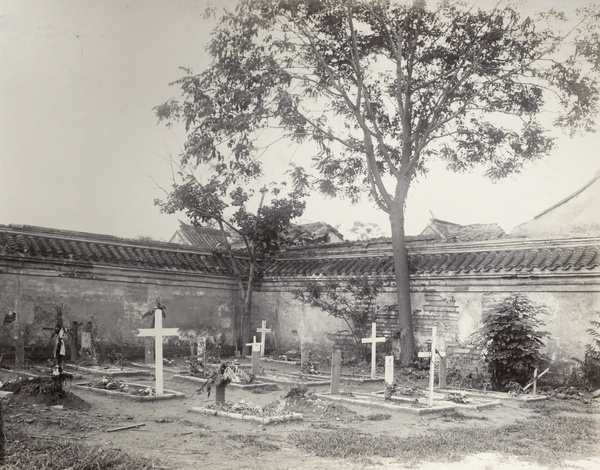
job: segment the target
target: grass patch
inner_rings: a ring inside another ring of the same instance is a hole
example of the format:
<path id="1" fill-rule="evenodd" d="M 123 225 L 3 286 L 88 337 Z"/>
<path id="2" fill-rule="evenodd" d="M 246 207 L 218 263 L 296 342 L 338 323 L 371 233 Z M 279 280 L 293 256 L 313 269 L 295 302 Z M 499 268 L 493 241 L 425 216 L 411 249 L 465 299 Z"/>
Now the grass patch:
<path id="1" fill-rule="evenodd" d="M 335 431 L 316 431 L 309 433 L 296 432 L 289 435 L 295 445 L 320 457 L 326 457 L 358 460 L 364 462 L 373 457 L 394 458 L 406 464 L 412 464 L 424 461 L 458 461 L 467 455 L 482 452 L 491 452 L 516 456 L 520 459 L 546 465 L 558 465 L 566 459 L 581 458 L 596 454 L 598 437 L 597 424 L 593 419 L 582 417 L 545 416 L 532 419 L 522 423 L 491 428 L 460 427 L 423 434 L 417 437 L 400 439 L 385 434 L 373 435 L 350 429 L 339 429 Z"/>
<path id="2" fill-rule="evenodd" d="M 560 413 L 584 413 L 586 414 L 592 412 L 590 406 L 576 401 L 561 401 L 551 400 L 553 401 L 546 400 L 546 401 L 531 403 L 524 405 L 538 413 L 545 416 Z"/>
<path id="3" fill-rule="evenodd" d="M 316 423 L 312 423 L 310 428 L 321 429 L 338 429 L 341 427 L 337 424 L 333 424 L 328 422 L 320 422 Z"/>
<path id="4" fill-rule="evenodd" d="M 234 441 L 239 444 L 242 444 L 243 448 L 247 446 L 263 452 L 274 451 L 281 449 L 277 445 L 267 442 L 262 441 L 257 435 L 251 434 L 231 434 L 227 436 L 227 438 Z"/>
<path id="5" fill-rule="evenodd" d="M 63 470 L 67 468 L 74 470 L 81 470 L 96 469 L 125 470 L 138 469 L 142 470 L 165 469 L 157 458 L 145 458 L 128 454 L 120 450 L 107 449 L 97 446 L 91 447 L 79 443 L 67 442 L 65 438 L 46 438 L 34 437 L 24 433 L 15 433 L 10 428 L 5 430 L 7 435 L 5 464 L 1 469 L 10 470 L 26 469 L 53 470 Z"/>
<path id="6" fill-rule="evenodd" d="M 478 415 L 470 414 L 468 415 L 458 411 L 452 412 L 443 412 L 438 415 L 433 417 L 433 419 L 440 419 L 444 421 L 451 421 L 449 422 L 455 421 L 474 420 L 487 421 L 489 417 L 482 415 Z"/>
<path id="7" fill-rule="evenodd" d="M 280 390 L 277 384 L 269 384 L 271 385 L 266 385 L 262 387 L 253 389 L 250 389 L 250 392 L 254 394 L 263 394 L 271 392 Z"/>
<path id="8" fill-rule="evenodd" d="M 391 419 L 391 414 L 387 413 L 377 413 L 369 415 L 368 415 L 364 418 L 369 421 L 381 421 Z"/>

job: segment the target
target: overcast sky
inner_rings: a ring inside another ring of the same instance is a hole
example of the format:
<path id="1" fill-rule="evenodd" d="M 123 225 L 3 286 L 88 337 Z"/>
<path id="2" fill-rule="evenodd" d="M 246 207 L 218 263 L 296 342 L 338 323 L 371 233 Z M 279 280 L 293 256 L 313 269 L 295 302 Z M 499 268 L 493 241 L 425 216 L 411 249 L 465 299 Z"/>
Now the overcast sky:
<path id="1" fill-rule="evenodd" d="M 185 137 L 179 130 L 170 131 L 158 124 L 151 108 L 178 94 L 178 89 L 167 85 L 181 76 L 180 65 L 199 71 L 207 64 L 205 49 L 211 26 L 201 17 L 204 1 L 107 0 L 14 0 L 0 0 L 0 225 L 22 224 L 135 238 L 140 235 L 168 241 L 183 215 L 163 216 L 152 202 L 164 195 L 160 187 L 168 187 L 171 173 L 168 157 L 177 155 Z M 600 136 L 594 135 L 576 139 L 561 138 L 557 149 L 544 160 L 527 168 L 522 174 L 494 185 L 477 173 L 459 176 L 437 167 L 411 189 L 407 206 L 407 233 L 416 234 L 423 230 L 431 216 L 462 224 L 498 222 L 507 232 L 582 187 L 600 168 Z M 353 208 L 347 202 L 313 197 L 302 221 L 326 221 L 347 234 L 355 220 L 377 223 L 389 231 L 387 216 L 366 203 Z M 568 9 L 586 2 L 568 2 Z M 302 150 L 289 148 L 291 157 Z"/>

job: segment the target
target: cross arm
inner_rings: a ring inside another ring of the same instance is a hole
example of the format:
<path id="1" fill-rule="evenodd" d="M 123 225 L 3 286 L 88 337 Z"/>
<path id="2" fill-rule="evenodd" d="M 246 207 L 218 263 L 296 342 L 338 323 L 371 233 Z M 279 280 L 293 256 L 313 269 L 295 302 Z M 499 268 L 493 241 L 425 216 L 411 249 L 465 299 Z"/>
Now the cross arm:
<path id="1" fill-rule="evenodd" d="M 180 334 L 178 333 L 179 329 L 177 328 L 164 328 L 160 330 L 156 330 L 155 328 L 144 328 L 137 330 L 139 331 L 138 336 L 147 336 L 152 337 L 160 335 L 161 336 L 177 336 Z"/>
<path id="2" fill-rule="evenodd" d="M 385 342 L 386 340 L 386 338 L 376 338 L 373 342 L 373 339 L 371 338 L 364 338 L 360 341 L 362 341 L 362 343 L 367 343 L 378 342 L 376 343 Z"/>

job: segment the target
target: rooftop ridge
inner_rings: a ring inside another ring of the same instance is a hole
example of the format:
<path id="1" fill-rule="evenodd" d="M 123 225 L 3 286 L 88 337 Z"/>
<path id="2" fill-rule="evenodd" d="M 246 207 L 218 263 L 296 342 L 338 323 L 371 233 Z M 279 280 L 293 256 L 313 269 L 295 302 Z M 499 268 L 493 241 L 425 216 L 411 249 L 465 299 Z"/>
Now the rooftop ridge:
<path id="1" fill-rule="evenodd" d="M 586 189 L 596 181 L 600 178 L 600 170 L 598 170 L 592 179 L 583 186 L 576 191 L 545 210 L 533 217 L 536 219 L 551 211 L 567 202 L 575 197 Z"/>
<path id="2" fill-rule="evenodd" d="M 89 242 L 94 241 L 132 246 L 145 247 L 162 247 L 170 249 L 174 251 L 192 251 L 196 253 L 207 254 L 213 253 L 213 250 L 209 249 L 154 240 L 142 240 L 103 234 L 59 229 L 27 225 L 12 224 L 4 225 L 0 225 L 0 232 L 14 232 L 34 234 L 42 236 L 61 237 L 71 240 L 76 240 Z"/>
<path id="3" fill-rule="evenodd" d="M 233 277 L 234 273 L 228 257 L 214 251 L 209 252 L 188 246 L 161 242 L 134 242 L 127 239 L 36 227 L 0 226 L 0 257 L 9 260 L 64 264 L 73 263 L 89 266 L 110 266 L 140 269 L 154 269 L 175 272 L 195 272 L 201 275 L 215 275 Z M 600 266 L 600 237 L 580 238 L 566 237 L 557 239 L 504 238 L 493 240 L 453 243 L 415 244 L 408 247 L 409 264 L 414 275 L 445 275 L 475 273 L 515 273 L 537 271 L 549 273 L 571 271 L 586 272 L 595 276 Z M 356 243 L 353 250 L 343 243 L 332 249 L 331 245 L 313 246 L 281 253 L 263 260 L 260 275 L 263 279 L 318 276 L 329 277 L 383 276 L 394 277 L 391 241 L 379 239 L 374 248 L 363 242 Z M 239 259 L 245 275 L 248 267 L 247 260 Z"/>

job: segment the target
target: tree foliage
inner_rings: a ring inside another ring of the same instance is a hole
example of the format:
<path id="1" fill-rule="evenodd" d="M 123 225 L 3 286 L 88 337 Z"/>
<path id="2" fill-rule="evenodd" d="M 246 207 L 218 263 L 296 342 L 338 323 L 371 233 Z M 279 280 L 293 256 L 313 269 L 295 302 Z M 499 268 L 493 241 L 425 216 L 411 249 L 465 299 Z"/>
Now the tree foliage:
<path id="1" fill-rule="evenodd" d="M 547 332 L 539 331 L 539 327 L 544 324 L 539 318 L 546 310 L 542 307 L 536 306 L 529 300 L 520 294 L 514 294 L 497 305 L 489 314 L 485 316 L 480 334 L 482 339 L 484 360 L 491 376 L 491 385 L 494 390 L 505 390 L 507 385 L 511 382 L 516 382 L 523 386 L 531 380 L 535 368 L 539 367 L 543 359 L 541 352 L 543 345 L 542 338 L 549 336 Z"/>
<path id="2" fill-rule="evenodd" d="M 586 345 L 586 355 L 593 357 L 600 360 L 600 321 L 596 320 L 590 321 L 591 327 L 586 330 L 591 337 L 590 343 Z"/>
<path id="3" fill-rule="evenodd" d="M 305 304 L 323 311 L 336 318 L 343 320 L 352 334 L 358 350 L 362 347 L 361 339 L 369 334 L 369 327 L 375 319 L 377 304 L 377 297 L 383 287 L 383 283 L 377 280 L 373 281 L 362 277 L 360 278 L 352 278 L 343 283 L 334 281 L 328 282 L 310 282 L 301 290 L 294 291 L 294 297 Z"/>
<path id="4" fill-rule="evenodd" d="M 252 198 L 255 192 L 252 188 L 248 189 L 242 184 L 250 180 L 246 175 L 240 175 L 235 171 L 224 173 L 214 173 L 204 185 L 192 172 L 181 171 L 179 181 L 175 181 L 171 191 L 165 200 L 154 201 L 166 213 L 184 212 L 194 226 L 216 226 L 221 230 L 223 249 L 228 257 L 235 275 L 242 304 L 242 314 L 233 319 L 233 335 L 237 347 L 238 343 L 245 344 L 249 341 L 252 324 L 251 305 L 254 283 L 262 258 L 276 252 L 286 243 L 285 230 L 289 225 L 291 220 L 302 215 L 305 207 L 306 181 L 300 168 L 293 172 L 293 185 L 288 194 L 283 194 L 280 187 L 288 184 L 264 186 L 259 192 L 259 200 L 257 208 L 252 207 Z M 229 237 L 232 233 L 242 242 L 241 248 L 232 246 Z"/>
<path id="5" fill-rule="evenodd" d="M 570 23 L 566 16 L 552 10 L 536 18 L 523 17 L 509 2 L 500 1 L 488 11 L 458 2 L 444 1 L 431 5 L 423 1 L 353 0 L 241 0 L 234 12 L 223 12 L 208 48 L 213 63 L 198 75 L 189 70 L 176 84 L 182 88 L 183 101 L 171 100 L 156 109 L 160 119 L 183 119 L 189 134 L 181 161 L 196 164 L 211 162 L 216 173 L 226 178 L 236 173 L 249 178 L 261 173 L 259 158 L 266 149 L 261 143 L 266 129 L 297 143 L 311 143 L 315 187 L 327 195 L 348 197 L 353 202 L 368 193 L 374 204 L 390 216 L 404 363 L 415 353 L 410 300 L 409 275 L 404 230 L 404 208 L 410 184 L 419 175 L 425 174 L 432 159 L 444 160 L 451 171 L 465 172 L 481 166 L 489 177 L 496 180 L 521 170 L 525 164 L 545 156 L 553 147 L 553 136 L 547 132 L 554 125 L 572 134 L 594 130 L 598 99 L 597 75 L 600 70 L 597 9 L 580 9 L 579 18 Z"/>
<path id="6" fill-rule="evenodd" d="M 357 219 L 353 224 L 349 231 L 356 239 L 361 240 L 369 240 L 381 237 L 385 237 L 385 233 L 384 233 L 379 225 L 375 223 L 359 221 Z"/>

